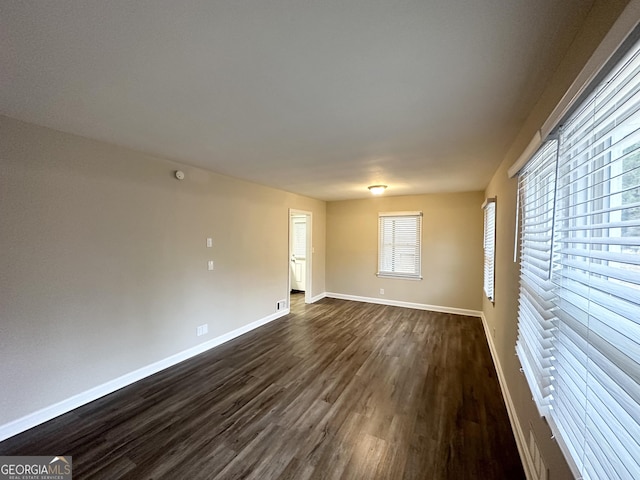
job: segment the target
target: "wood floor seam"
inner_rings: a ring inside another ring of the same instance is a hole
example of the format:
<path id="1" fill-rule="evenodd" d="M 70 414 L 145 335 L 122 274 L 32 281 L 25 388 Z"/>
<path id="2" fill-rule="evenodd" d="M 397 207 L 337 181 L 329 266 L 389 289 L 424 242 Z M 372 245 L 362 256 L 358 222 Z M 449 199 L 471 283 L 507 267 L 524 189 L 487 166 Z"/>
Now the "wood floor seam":
<path id="1" fill-rule="evenodd" d="M 292 295 L 290 314 L 190 359 L 0 443 L 0 455 L 73 455 L 74 479 L 166 479 L 185 478 L 228 479 L 450 479 L 517 480 L 525 477 L 481 322 L 474 317 L 327 298 L 305 305 L 303 294 Z"/>

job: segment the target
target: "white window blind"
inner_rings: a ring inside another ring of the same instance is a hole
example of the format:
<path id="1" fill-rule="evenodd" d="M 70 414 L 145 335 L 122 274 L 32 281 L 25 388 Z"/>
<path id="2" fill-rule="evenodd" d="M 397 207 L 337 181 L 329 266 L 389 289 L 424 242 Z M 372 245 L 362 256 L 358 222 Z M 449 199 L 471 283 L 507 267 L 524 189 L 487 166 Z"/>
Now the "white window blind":
<path id="1" fill-rule="evenodd" d="M 562 126 L 558 145 L 555 141 L 546 142 L 520 173 L 519 188 L 521 211 L 521 284 L 517 352 L 537 404 L 549 423 L 576 476 L 586 479 L 640 479 L 640 45 L 635 45 Z"/>
<path id="2" fill-rule="evenodd" d="M 488 299 L 494 302 L 494 287 L 495 265 L 495 239 L 496 217 L 496 201 L 494 197 L 486 201 L 483 207 L 484 213 L 484 292 Z"/>
<path id="3" fill-rule="evenodd" d="M 581 477 L 595 479 L 640 478 L 640 65 L 639 50 L 637 45 L 614 69 L 591 97 L 565 124 L 561 133 L 556 212 L 556 241 L 552 279 L 557 285 L 557 330 L 554 336 L 555 360 L 553 422 Z"/>
<path id="4" fill-rule="evenodd" d="M 378 276 L 421 279 L 421 246 L 422 212 L 388 212 L 379 214 L 379 221 Z"/>
<path id="5" fill-rule="evenodd" d="M 296 258 L 303 259 L 306 257 L 306 221 L 304 222 L 294 221 L 293 227 L 294 231 L 293 253 Z"/>
<path id="6" fill-rule="evenodd" d="M 529 162 L 519 176 L 518 194 L 520 198 L 521 264 L 518 322 L 518 336 L 516 351 L 541 414 L 546 413 L 552 394 L 552 340 L 554 324 L 553 302 L 554 294 L 550 275 L 553 234 L 553 224 L 558 143 L 554 140 L 545 143 Z"/>

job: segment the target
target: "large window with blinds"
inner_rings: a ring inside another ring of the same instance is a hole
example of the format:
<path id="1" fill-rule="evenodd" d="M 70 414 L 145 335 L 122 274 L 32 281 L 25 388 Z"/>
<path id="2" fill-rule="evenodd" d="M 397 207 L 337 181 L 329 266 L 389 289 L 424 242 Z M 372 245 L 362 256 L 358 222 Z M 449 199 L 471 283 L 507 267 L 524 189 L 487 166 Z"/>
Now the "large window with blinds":
<path id="1" fill-rule="evenodd" d="M 521 284 L 517 352 L 537 403 L 549 422 L 575 473 L 585 479 L 620 479 L 640 478 L 640 47 L 636 44 L 563 124 L 557 141 L 546 142 L 520 173 L 521 237 Z"/>
<path id="2" fill-rule="evenodd" d="M 421 279 L 421 247 L 422 225 L 422 212 L 388 212 L 379 214 L 378 276 L 385 277 Z"/>

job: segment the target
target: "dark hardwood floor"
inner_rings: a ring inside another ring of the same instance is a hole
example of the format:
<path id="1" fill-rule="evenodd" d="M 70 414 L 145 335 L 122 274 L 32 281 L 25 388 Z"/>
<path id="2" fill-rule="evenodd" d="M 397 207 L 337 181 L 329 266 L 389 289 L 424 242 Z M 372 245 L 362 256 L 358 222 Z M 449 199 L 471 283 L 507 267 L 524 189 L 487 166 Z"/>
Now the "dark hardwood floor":
<path id="1" fill-rule="evenodd" d="M 480 320 L 476 318 L 329 299 L 305 306 L 302 295 L 294 295 L 291 314 L 210 351 L 0 443 L 0 455 L 73 455 L 74 478 L 269 479 L 524 479 L 524 475 Z"/>

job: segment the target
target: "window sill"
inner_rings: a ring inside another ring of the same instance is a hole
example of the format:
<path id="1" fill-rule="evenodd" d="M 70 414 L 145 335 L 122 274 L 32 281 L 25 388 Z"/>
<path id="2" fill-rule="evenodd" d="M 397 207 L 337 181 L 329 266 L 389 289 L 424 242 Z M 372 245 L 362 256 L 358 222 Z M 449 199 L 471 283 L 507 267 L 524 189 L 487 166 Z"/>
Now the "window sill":
<path id="1" fill-rule="evenodd" d="M 377 273 L 376 276 L 380 278 L 400 279 L 403 280 L 420 281 L 424 278 L 421 276 L 408 276 L 398 275 L 383 273 Z"/>

